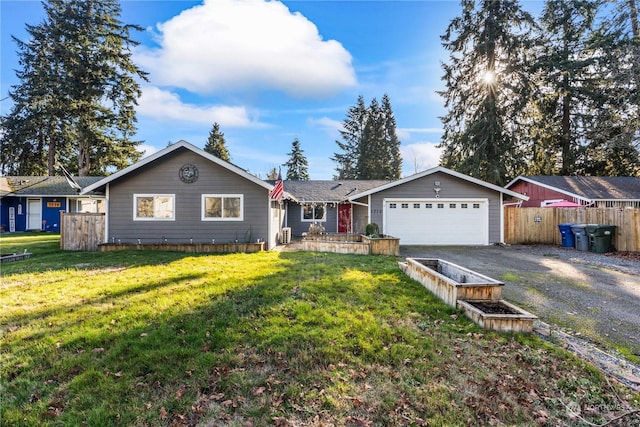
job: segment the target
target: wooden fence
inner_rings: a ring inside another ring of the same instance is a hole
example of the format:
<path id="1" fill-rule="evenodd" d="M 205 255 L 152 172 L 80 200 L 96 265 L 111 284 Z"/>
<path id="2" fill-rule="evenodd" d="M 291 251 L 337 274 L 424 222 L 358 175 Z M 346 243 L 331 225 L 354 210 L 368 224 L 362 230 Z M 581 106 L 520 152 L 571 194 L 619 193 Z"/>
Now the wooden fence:
<path id="1" fill-rule="evenodd" d="M 73 213 L 61 212 L 60 244 L 61 250 L 70 250 L 97 251 L 99 244 L 103 243 L 105 234 L 105 215 L 100 213 Z"/>
<path id="2" fill-rule="evenodd" d="M 603 224 L 616 226 L 616 231 L 612 239 L 613 246 L 619 251 L 640 251 L 640 209 L 634 208 L 525 208 L 505 207 L 504 212 L 504 235 L 505 243 L 512 244 L 561 244 L 562 240 L 558 227 L 559 224 Z"/>

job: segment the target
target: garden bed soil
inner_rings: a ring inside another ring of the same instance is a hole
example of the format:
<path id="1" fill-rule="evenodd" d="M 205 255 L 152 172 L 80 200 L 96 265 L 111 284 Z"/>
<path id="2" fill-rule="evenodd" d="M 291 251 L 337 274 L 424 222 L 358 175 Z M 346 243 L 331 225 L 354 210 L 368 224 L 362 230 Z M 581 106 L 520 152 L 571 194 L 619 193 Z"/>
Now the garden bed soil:
<path id="1" fill-rule="evenodd" d="M 467 300 L 466 302 L 471 305 L 488 314 L 499 314 L 516 315 L 520 313 L 507 306 L 503 304 L 499 301 L 492 302 L 486 301 L 479 301 Z"/>

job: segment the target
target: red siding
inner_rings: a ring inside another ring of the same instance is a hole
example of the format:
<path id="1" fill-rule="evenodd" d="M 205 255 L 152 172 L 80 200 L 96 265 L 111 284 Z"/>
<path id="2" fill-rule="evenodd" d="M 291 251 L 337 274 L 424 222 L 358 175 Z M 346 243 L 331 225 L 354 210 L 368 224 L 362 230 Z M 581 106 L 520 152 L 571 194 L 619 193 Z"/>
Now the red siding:
<path id="1" fill-rule="evenodd" d="M 519 181 L 510 186 L 509 190 L 525 195 L 529 196 L 529 200 L 522 203 L 521 207 L 540 207 L 542 202 L 545 200 L 555 200 L 560 199 L 569 200 L 571 198 L 565 194 L 525 181 Z"/>

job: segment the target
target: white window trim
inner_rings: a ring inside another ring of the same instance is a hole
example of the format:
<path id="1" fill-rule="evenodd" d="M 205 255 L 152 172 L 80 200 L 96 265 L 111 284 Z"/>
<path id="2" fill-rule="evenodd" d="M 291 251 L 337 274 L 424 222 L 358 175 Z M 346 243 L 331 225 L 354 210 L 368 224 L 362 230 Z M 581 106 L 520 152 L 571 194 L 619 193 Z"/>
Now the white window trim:
<path id="1" fill-rule="evenodd" d="M 304 203 L 302 204 L 301 205 L 300 214 L 301 222 L 326 222 L 327 220 L 327 212 L 328 208 L 326 204 L 322 206 L 324 210 L 322 219 L 315 219 L 315 213 L 316 205 L 318 204 L 312 203 Z M 313 213 L 314 218 L 310 219 L 305 219 L 304 216 L 304 207 L 307 205 L 311 205 L 313 208 L 314 215 Z"/>
<path id="2" fill-rule="evenodd" d="M 156 193 L 152 194 L 133 194 L 133 221 L 175 221 L 176 214 L 175 207 L 175 194 L 161 194 Z M 138 217 L 137 214 L 137 199 L 144 197 L 154 197 L 152 198 L 161 197 L 170 197 L 172 205 L 172 217 L 168 218 Z"/>
<path id="3" fill-rule="evenodd" d="M 202 194 L 201 199 L 201 221 L 244 221 L 244 199 L 243 194 Z M 235 217 L 229 218 L 222 217 L 218 218 L 208 217 L 205 216 L 205 198 L 219 198 L 223 199 L 222 211 L 224 215 L 224 198 L 240 198 L 240 213 L 239 217 Z"/>

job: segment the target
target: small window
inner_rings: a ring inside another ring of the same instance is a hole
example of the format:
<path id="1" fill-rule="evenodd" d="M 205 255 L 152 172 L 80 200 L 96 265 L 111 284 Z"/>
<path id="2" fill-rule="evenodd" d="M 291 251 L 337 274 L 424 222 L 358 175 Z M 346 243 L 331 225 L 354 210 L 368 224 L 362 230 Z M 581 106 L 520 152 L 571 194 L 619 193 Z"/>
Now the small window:
<path id="1" fill-rule="evenodd" d="M 480 208 L 480 204 L 478 203 L 474 203 L 473 206 L 474 209 L 478 209 Z"/>
<path id="2" fill-rule="evenodd" d="M 305 222 L 326 221 L 326 210 L 324 205 L 304 204 L 302 207 L 302 221 Z"/>
<path id="3" fill-rule="evenodd" d="M 442 203 L 438 203 L 437 206 L 437 208 L 441 209 L 444 208 L 444 204 Z"/>
<path id="4" fill-rule="evenodd" d="M 397 207 L 396 203 L 390 203 L 389 206 L 389 208 L 394 209 Z"/>
<path id="5" fill-rule="evenodd" d="M 426 203 L 425 206 L 425 208 L 431 209 L 433 207 L 432 203 Z"/>
<path id="6" fill-rule="evenodd" d="M 413 206 L 413 208 L 418 209 L 420 208 L 420 203 L 414 203 Z"/>
<path id="7" fill-rule="evenodd" d="M 468 204 L 466 203 L 461 203 L 461 208 L 465 209 L 468 208 Z"/>
<path id="8" fill-rule="evenodd" d="M 401 208 L 405 209 L 408 208 L 409 204 L 407 203 L 402 203 L 401 206 Z"/>
<path id="9" fill-rule="evenodd" d="M 156 220 L 163 221 L 171 221 L 175 219 L 175 198 L 173 194 L 134 194 L 134 220 L 139 221 L 152 221 Z"/>
<path id="10" fill-rule="evenodd" d="M 202 197 L 202 221 L 239 221 L 243 220 L 243 196 L 235 194 L 224 195 L 210 194 L 204 194 Z"/>
<path id="11" fill-rule="evenodd" d="M 456 203 L 450 203 L 449 206 L 449 208 L 456 208 Z"/>

